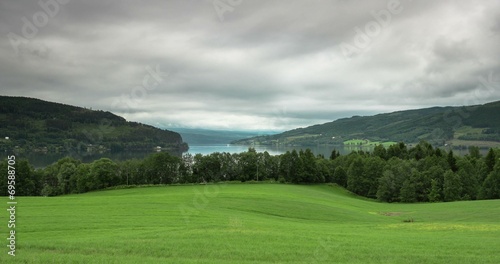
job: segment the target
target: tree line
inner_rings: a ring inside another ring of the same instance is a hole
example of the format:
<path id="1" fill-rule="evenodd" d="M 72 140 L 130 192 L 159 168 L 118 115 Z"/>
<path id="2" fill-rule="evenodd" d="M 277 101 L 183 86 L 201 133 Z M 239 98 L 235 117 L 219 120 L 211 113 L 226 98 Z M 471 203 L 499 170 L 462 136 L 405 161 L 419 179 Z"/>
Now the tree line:
<path id="1" fill-rule="evenodd" d="M 487 199 L 500 199 L 500 149 L 490 149 L 486 156 L 481 156 L 478 147 L 471 147 L 468 154 L 464 156 L 456 156 L 452 151 L 446 152 L 424 141 L 409 149 L 403 142 L 386 148 L 381 145 L 375 147 L 371 152 L 360 150 L 354 151 L 347 155 L 341 155 L 334 149 L 329 157 L 315 156 L 310 149 L 289 151 L 280 155 L 271 155 L 267 152 L 259 153 L 252 148 L 245 152 L 232 154 L 218 152 L 207 155 L 195 154 L 186 154 L 181 157 L 171 155 L 165 152 L 155 153 L 141 160 L 135 159 L 117 162 L 103 158 L 87 164 L 68 156 L 44 168 L 35 170 L 27 160 L 19 160 L 16 165 L 16 194 L 28 196 L 51 196 L 86 192 L 124 185 L 146 185 L 202 183 L 229 181 L 273 181 L 300 184 L 335 183 L 358 195 L 386 202 L 430 202 Z M 0 194 L 7 195 L 7 181 L 1 181 L 0 186 Z M 7 160 L 0 163 L 0 171 L 7 171 Z"/>

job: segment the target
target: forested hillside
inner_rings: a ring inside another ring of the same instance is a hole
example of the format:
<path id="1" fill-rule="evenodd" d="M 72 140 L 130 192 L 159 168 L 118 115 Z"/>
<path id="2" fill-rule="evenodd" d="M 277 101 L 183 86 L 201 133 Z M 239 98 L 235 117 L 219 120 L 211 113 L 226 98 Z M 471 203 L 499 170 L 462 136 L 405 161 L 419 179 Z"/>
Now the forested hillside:
<path id="1" fill-rule="evenodd" d="M 344 141 L 352 139 L 367 139 L 373 141 L 392 141 L 410 143 L 417 143 L 421 140 L 425 140 L 436 146 L 455 143 L 455 141 L 464 142 L 468 145 L 488 145 L 483 142 L 500 142 L 500 119 L 498 115 L 500 111 L 500 101 L 483 105 L 456 107 L 436 107 L 424 109 L 401 111 L 371 116 L 356 116 L 340 119 L 329 123 L 291 130 L 277 135 L 256 137 L 232 142 L 236 144 L 288 145 L 298 146 L 319 145 L 341 145 Z"/>
<path id="2" fill-rule="evenodd" d="M 158 146 L 166 149 L 179 150 L 186 150 L 187 146 L 178 133 L 134 122 L 128 122 L 123 118 L 106 111 L 98 111 L 62 104 L 49 102 L 33 98 L 0 96 L 0 150 L 7 150 L 53 152 L 70 152 L 140 150 L 150 150 Z"/>

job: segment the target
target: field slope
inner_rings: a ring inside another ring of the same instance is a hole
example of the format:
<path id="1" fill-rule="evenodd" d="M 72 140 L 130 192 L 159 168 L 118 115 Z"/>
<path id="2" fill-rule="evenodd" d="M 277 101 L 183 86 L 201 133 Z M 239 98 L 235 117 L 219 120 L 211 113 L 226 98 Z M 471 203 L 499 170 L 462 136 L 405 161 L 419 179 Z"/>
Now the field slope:
<path id="1" fill-rule="evenodd" d="M 152 187 L 105 191 L 56 197 L 18 197 L 17 257 L 9 257 L 5 246 L 0 258 L 0 263 L 500 263 L 500 200 L 423 204 L 386 204 L 356 197 L 335 186 L 321 185 L 310 186 L 277 184 L 220 184 L 214 185 Z M 6 235 L 6 224 L 2 224 L 2 233 Z M 1 219 L 6 222 L 5 211 Z M 411 218 L 414 222 L 403 222 Z"/>

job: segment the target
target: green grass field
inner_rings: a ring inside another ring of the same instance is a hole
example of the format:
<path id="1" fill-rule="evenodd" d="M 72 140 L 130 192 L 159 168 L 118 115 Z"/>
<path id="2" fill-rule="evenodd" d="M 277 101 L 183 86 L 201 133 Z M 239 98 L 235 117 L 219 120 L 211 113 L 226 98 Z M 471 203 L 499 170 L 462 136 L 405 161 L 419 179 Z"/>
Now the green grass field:
<path id="1" fill-rule="evenodd" d="M 352 140 L 343 141 L 344 145 L 363 145 L 368 143 L 370 141 L 366 140 L 356 139 L 350 139 Z"/>
<path id="2" fill-rule="evenodd" d="M 370 147 L 374 147 L 381 144 L 386 148 L 390 147 L 392 145 L 397 144 L 397 142 L 387 141 L 389 142 L 374 141 L 358 139 L 351 139 L 353 140 L 348 140 L 343 142 L 345 146 L 351 146 Z"/>
<path id="3" fill-rule="evenodd" d="M 57 197 L 19 197 L 17 213 L 17 248 L 15 257 L 9 256 L 5 245 L 0 258 L 0 263 L 500 263 L 500 200 L 423 204 L 386 204 L 354 196 L 335 186 L 323 185 L 251 184 L 219 184 L 213 185 L 149 187 L 105 191 Z M 1 217 L 1 229 L 7 238 L 6 212 Z M 410 218 L 415 222 L 402 222 Z"/>

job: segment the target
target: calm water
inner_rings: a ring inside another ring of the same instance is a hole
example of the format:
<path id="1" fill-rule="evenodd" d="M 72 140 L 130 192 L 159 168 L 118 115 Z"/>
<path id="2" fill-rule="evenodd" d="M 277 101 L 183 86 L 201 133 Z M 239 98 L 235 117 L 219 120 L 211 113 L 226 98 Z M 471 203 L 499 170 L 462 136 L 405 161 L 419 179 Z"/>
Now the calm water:
<path id="1" fill-rule="evenodd" d="M 266 151 L 272 155 L 277 155 L 285 153 L 287 151 L 291 151 L 295 148 L 297 150 L 309 148 L 316 155 L 321 154 L 328 158 L 334 148 L 344 155 L 348 154 L 354 150 L 358 150 L 360 148 L 344 147 L 323 146 L 303 147 L 283 147 L 257 146 L 255 148 L 257 152 L 262 152 Z M 120 153 L 107 153 L 86 155 L 88 154 L 73 157 L 83 161 L 84 162 L 90 162 L 102 158 L 109 158 L 115 161 L 121 161 L 129 159 L 142 159 L 155 152 L 122 152 Z M 248 146 L 226 145 L 196 145 L 190 146 L 188 153 L 194 155 L 199 153 L 205 155 L 217 152 L 240 153 L 248 150 Z M 36 168 L 41 168 L 51 164 L 66 156 L 66 154 L 56 153 L 29 153 L 25 154 L 18 154 L 16 158 L 26 158 Z M 453 150 L 456 155 L 464 155 L 469 152 L 466 150 Z M 485 150 L 481 150 L 481 154 L 485 155 L 487 151 Z M 372 151 L 368 148 L 361 148 L 364 151 Z M 180 156 L 180 153 L 171 153 L 171 154 Z"/>
<path id="2" fill-rule="evenodd" d="M 73 157 L 84 162 L 90 162 L 102 158 L 109 158 L 115 161 L 121 161 L 129 159 L 142 159 L 155 152 L 119 152 L 121 153 L 82 154 Z M 36 168 L 43 168 L 67 156 L 67 154 L 61 153 L 20 153 L 16 155 L 18 159 L 23 158 L 28 159 L 30 163 Z M 239 153 L 247 151 L 249 147 L 245 146 L 229 145 L 221 144 L 219 145 L 195 145 L 191 146 L 187 153 L 194 155 L 199 153 L 205 155 L 217 152 Z M 275 147 L 260 147 L 258 146 L 253 148 L 255 148 L 257 152 L 262 152 L 266 151 L 272 155 L 278 155 L 294 149 L 293 147 L 283 147 L 279 148 Z M 323 154 L 325 157 L 329 157 L 333 147 L 308 147 L 316 154 Z M 341 154 L 347 154 L 351 152 L 351 149 L 347 150 L 337 148 Z M 180 153 L 170 153 L 174 155 L 180 156 Z M 298 151 L 301 148 L 297 148 Z"/>
<path id="3" fill-rule="evenodd" d="M 217 152 L 239 153 L 244 152 L 248 150 L 249 146 L 229 145 L 200 145 L 196 146 L 191 146 L 188 152 L 194 155 L 199 153 L 205 155 Z M 253 146 L 257 152 L 262 152 L 266 151 L 272 155 L 277 155 L 285 153 L 287 151 L 292 151 L 294 148 L 300 151 L 301 147 L 282 147 L 262 146 Z M 302 147 L 304 149 L 308 148 L 312 150 L 316 155 L 321 154 L 326 155 L 324 156 L 329 157 L 334 147 L 328 146 L 329 147 L 321 146 L 315 147 Z M 337 147 L 336 149 L 340 151 L 341 154 L 346 154 L 351 152 L 351 150 L 341 148 Z"/>
<path id="4" fill-rule="evenodd" d="M 295 148 L 297 150 L 310 148 L 314 154 L 317 155 L 321 154 L 328 158 L 331 154 L 332 150 L 335 149 L 340 152 L 341 155 L 346 155 L 350 153 L 355 150 L 371 151 L 374 149 L 370 147 L 355 147 L 333 146 L 320 146 L 298 147 L 283 147 L 261 146 L 255 146 L 256 152 L 262 152 L 266 151 L 273 155 L 277 155 L 285 153 L 287 151 L 291 151 Z M 198 153 L 205 155 L 216 152 L 220 152 L 239 153 L 244 152 L 248 150 L 249 146 L 227 145 L 198 145 L 196 146 L 191 146 L 188 152 L 194 155 Z M 453 149 L 454 154 L 462 156 L 468 154 L 468 150 L 466 149 L 461 150 L 457 149 Z M 485 149 L 481 149 L 480 152 L 482 155 L 486 155 L 488 150 Z M 449 149 L 443 149 L 445 152 L 449 151 Z"/>

